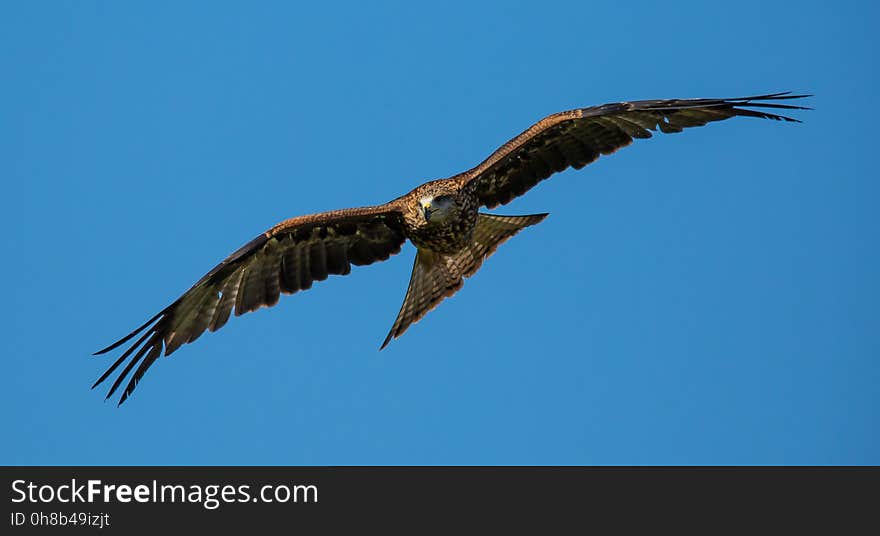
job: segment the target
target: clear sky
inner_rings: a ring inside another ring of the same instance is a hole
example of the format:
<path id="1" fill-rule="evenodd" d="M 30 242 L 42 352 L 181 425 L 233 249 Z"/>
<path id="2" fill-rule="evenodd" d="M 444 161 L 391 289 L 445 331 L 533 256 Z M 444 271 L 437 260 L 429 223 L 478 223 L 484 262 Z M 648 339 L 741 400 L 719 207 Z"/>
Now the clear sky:
<path id="1" fill-rule="evenodd" d="M 876 123 L 878 6 L 875 2 L 737 3 L 733 9 L 706 2 L 512 2 L 484 3 L 104 2 L 3 2 L 0 8 L 0 176 L 3 182 L 2 345 L 2 464 L 880 464 L 880 316 Z M 402 302 L 414 255 L 411 244 L 389 261 L 361 268 L 241 318 L 158 361 L 121 409 L 88 388 L 113 359 L 89 355 L 153 316 L 231 251 L 284 217 L 388 201 L 422 182 L 468 169 L 533 122 L 555 111 L 621 100 L 675 97 L 729 97 L 785 90 L 815 93 L 801 125 L 742 118 L 639 142 L 580 171 L 558 174 L 496 213 L 551 215 L 506 243 L 462 289 L 382 352 L 377 351 Z"/>

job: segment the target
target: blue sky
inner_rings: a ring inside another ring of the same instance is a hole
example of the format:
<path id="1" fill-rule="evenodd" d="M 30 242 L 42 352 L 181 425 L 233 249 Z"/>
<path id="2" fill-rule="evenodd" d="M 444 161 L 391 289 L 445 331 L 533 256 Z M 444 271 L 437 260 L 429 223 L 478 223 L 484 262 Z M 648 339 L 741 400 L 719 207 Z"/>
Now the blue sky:
<path id="1" fill-rule="evenodd" d="M 332 4 L 185 2 L 5 2 L 0 9 L 0 172 L 4 186 L 2 279 L 8 283 L 2 321 L 4 436 L 1 464 L 879 464 L 880 302 L 874 97 L 877 93 L 877 3 L 741 3 L 729 11 L 711 3 L 563 2 Z M 386 202 L 422 182 L 470 168 L 511 137 L 550 112 L 613 101 L 673 97 L 727 97 L 782 90 L 816 93 L 800 125 L 740 119 L 639 142 L 580 171 L 557 174 L 497 214 L 551 213 L 548 219 L 507 242 L 459 292 L 381 352 L 377 350 L 402 302 L 414 254 L 411 244 L 387 262 L 355 270 L 247 316 L 157 362 L 121 409 L 88 388 L 113 359 L 89 355 L 154 315 L 227 254 L 279 220 L 305 213 Z"/>

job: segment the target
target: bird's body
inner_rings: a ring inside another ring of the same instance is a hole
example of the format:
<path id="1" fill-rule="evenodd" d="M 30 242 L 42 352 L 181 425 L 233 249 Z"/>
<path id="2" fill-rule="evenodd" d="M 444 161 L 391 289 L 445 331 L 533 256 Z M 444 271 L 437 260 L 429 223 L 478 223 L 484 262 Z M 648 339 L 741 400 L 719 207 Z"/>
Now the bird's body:
<path id="1" fill-rule="evenodd" d="M 417 248 L 429 250 L 438 253 L 450 254 L 458 252 L 470 242 L 476 224 L 478 209 L 480 205 L 472 187 L 462 186 L 456 179 L 441 179 L 424 184 L 394 201 L 400 205 L 403 216 L 406 237 L 411 240 Z M 441 219 L 436 217 L 426 218 L 423 202 L 436 200 L 445 196 L 452 201 L 448 217 Z M 419 203 L 412 203 L 415 199 Z"/>
<path id="2" fill-rule="evenodd" d="M 639 138 L 649 138 L 653 129 L 669 133 L 738 115 L 788 121 L 795 119 L 749 108 L 805 109 L 772 101 L 801 98 L 801 95 L 775 94 L 733 99 L 682 99 L 624 102 L 573 110 L 548 116 L 499 148 L 478 166 L 449 178 L 430 181 L 383 205 L 333 211 L 288 219 L 261 234 L 217 265 L 179 298 L 129 335 L 97 353 L 108 352 L 142 334 L 93 385 L 100 384 L 131 356 L 129 362 L 111 386 L 108 399 L 134 369 L 119 403 L 125 401 L 152 363 L 163 353 L 168 356 L 183 344 L 195 341 L 205 330 L 214 331 L 224 326 L 234 310 L 235 316 L 277 303 L 280 295 L 305 290 L 332 274 L 348 275 L 351 265 L 366 265 L 395 255 L 408 238 L 418 249 L 404 302 L 382 348 L 462 286 L 463 279 L 473 274 L 501 243 L 526 227 L 542 222 L 546 214 L 509 217 L 478 212 L 480 207 L 503 205 L 554 173 L 572 167 L 578 170 L 603 154 L 609 154 Z"/>

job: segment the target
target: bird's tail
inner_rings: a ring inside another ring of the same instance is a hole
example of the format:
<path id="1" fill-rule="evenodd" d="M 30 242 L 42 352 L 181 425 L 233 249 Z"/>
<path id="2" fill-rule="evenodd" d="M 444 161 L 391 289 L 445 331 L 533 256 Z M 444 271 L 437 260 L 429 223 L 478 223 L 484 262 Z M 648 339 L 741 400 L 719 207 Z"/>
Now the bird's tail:
<path id="1" fill-rule="evenodd" d="M 480 267 L 483 261 L 493 253 L 500 244 L 524 228 L 541 222 L 548 214 L 542 214 L 519 216 L 504 216 L 479 213 L 471 244 L 457 253 L 446 255 L 422 249 L 418 249 L 406 296 L 396 319 L 380 349 L 385 347 L 392 339 L 401 336 L 411 324 L 418 321 L 445 298 L 451 296 L 461 288 L 464 278 L 473 275 Z"/>

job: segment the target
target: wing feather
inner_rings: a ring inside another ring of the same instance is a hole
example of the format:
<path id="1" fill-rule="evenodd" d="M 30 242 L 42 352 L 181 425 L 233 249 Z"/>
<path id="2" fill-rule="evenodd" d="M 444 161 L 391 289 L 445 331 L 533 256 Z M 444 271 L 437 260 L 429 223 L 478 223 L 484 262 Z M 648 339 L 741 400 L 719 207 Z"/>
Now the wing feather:
<path id="1" fill-rule="evenodd" d="M 193 319 L 193 324 L 190 330 L 190 335 L 186 341 L 187 343 L 191 343 L 198 339 L 208 328 L 217 307 L 221 299 L 219 293 L 215 291 L 204 294 L 206 295 L 202 303 Z"/>
<path id="2" fill-rule="evenodd" d="M 225 282 L 222 287 L 220 301 L 215 311 L 208 329 L 212 332 L 216 331 L 224 326 L 230 317 L 236 299 L 243 275 L 243 271 L 239 271 L 232 274 Z"/>

